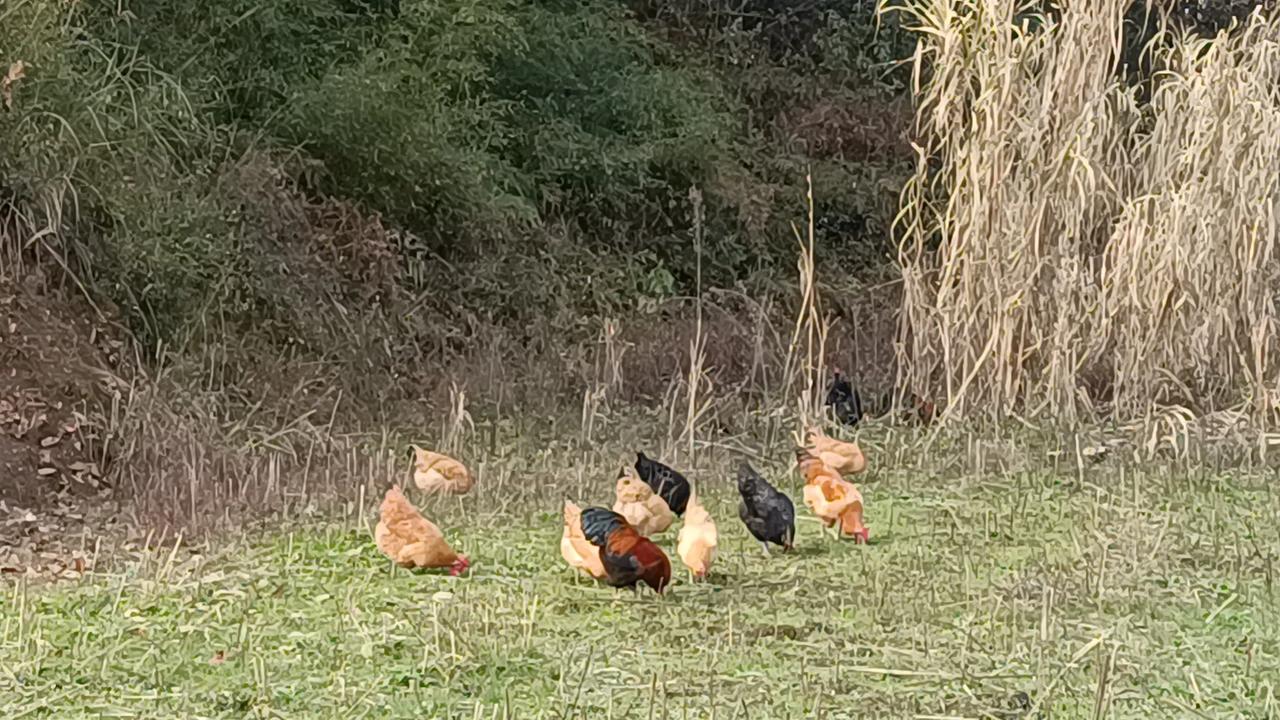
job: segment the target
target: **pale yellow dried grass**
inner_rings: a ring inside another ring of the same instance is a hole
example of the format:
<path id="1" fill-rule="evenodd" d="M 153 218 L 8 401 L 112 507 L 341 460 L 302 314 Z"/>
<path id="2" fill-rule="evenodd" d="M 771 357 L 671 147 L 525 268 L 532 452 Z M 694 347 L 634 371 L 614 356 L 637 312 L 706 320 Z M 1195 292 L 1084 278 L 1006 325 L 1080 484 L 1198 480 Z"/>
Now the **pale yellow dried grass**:
<path id="1" fill-rule="evenodd" d="M 1052 418 L 1070 423 L 1109 417 L 1152 420 L 1180 407 L 1201 414 L 1229 408 L 1244 411 L 1259 425 L 1274 425 L 1280 386 L 1277 327 L 1280 268 L 1276 261 L 1280 167 L 1280 19 L 1256 13 L 1245 26 L 1206 40 L 1163 31 L 1147 52 L 1156 73 L 1145 95 L 1115 72 L 1127 0 L 1067 3 L 1052 15 L 1030 16 L 1030 4 L 1013 0 L 924 0 L 891 7 L 920 32 L 914 73 L 918 105 L 917 172 L 902 194 L 899 260 L 904 284 L 899 347 L 899 391 L 927 393 L 944 400 L 946 418 Z"/>

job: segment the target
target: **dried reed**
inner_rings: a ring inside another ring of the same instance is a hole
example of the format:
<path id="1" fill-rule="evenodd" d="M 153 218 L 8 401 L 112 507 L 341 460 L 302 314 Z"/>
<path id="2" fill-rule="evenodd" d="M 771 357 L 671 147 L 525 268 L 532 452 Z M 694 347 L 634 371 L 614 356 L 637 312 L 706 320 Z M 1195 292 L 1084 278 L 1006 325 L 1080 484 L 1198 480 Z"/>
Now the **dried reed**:
<path id="1" fill-rule="evenodd" d="M 898 257 L 904 284 L 899 336 L 899 390 L 945 397 L 945 418 L 1026 416 L 1072 423 L 1111 415 L 1126 419 L 1152 417 L 1163 408 L 1182 407 L 1201 415 L 1225 407 L 1247 407 L 1254 421 L 1274 425 L 1280 384 L 1277 329 L 1280 266 L 1274 261 L 1280 227 L 1280 193 L 1280 20 L 1257 12 L 1244 26 L 1206 40 L 1171 31 L 1165 19 L 1147 51 L 1155 72 L 1142 87 L 1117 74 L 1129 0 L 1069 3 L 1037 15 L 1042 4 L 1010 0 L 924 0 L 880 8 L 901 13 L 919 33 L 914 75 L 918 104 L 918 170 L 902 194 Z"/>

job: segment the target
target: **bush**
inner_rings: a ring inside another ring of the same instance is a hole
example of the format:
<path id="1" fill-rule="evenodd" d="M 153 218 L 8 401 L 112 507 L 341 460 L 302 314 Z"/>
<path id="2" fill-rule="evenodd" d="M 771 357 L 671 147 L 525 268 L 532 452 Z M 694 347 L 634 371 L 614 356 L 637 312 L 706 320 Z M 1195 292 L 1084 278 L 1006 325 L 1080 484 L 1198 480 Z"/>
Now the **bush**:
<path id="1" fill-rule="evenodd" d="M 31 0 L 6 17 L 5 44 L 33 64 L 14 113 L 0 114 L 6 193 L 15 204 L 63 215 L 47 219 L 80 262 L 78 269 L 116 302 L 148 345 L 183 342 L 215 309 L 223 322 L 318 347 L 333 341 L 306 319 L 285 310 L 283 297 L 306 298 L 324 283 L 293 283 L 279 268 L 299 265 L 297 250 L 327 231 L 307 208 L 340 205 L 388 230 L 403 290 L 432 299 L 433 327 L 485 318 L 526 328 L 529 317 L 614 312 L 656 287 L 663 297 L 690 292 L 696 279 L 689 188 L 702 189 L 706 222 L 703 279 L 726 286 L 758 273 L 791 272 L 793 247 L 789 222 L 803 212 L 803 176 L 813 166 L 825 215 L 823 243 L 851 271 L 881 263 L 897 159 L 876 105 L 857 111 L 865 96 L 893 93 L 894 83 L 871 79 L 882 51 L 864 7 L 805 13 L 802 36 L 757 75 L 735 74 L 715 37 L 693 45 L 675 41 L 613 2 L 574 0 L 529 4 L 511 0 L 283 1 L 267 5 L 230 0 L 68 6 Z M 838 84 L 832 113 L 812 102 L 828 81 Z M 495 276 L 480 268 L 498 259 L 521 272 Z M 760 49 L 777 39 L 763 26 L 748 41 Z M 260 179 L 261 158 L 282 179 Z M 602 280 L 583 288 L 583 274 Z M 768 73 L 769 87 L 751 84 Z M 304 271 L 328 279 L 321 267 Z"/>

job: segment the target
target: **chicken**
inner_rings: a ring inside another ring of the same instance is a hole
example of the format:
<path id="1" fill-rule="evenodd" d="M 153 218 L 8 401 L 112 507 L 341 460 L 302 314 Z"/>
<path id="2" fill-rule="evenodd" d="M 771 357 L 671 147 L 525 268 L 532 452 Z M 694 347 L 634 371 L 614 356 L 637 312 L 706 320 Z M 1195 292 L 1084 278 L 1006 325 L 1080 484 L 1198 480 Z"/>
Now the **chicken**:
<path id="1" fill-rule="evenodd" d="M 767 556 L 769 542 L 780 545 L 787 551 L 792 550 L 795 534 L 795 509 L 791 500 L 756 473 L 747 462 L 743 461 L 738 471 L 737 484 L 741 499 L 738 510 L 740 518 L 754 537 L 760 542 Z"/>
<path id="2" fill-rule="evenodd" d="M 855 486 L 841 478 L 840 474 L 803 448 L 797 448 L 796 456 L 800 471 L 805 478 L 804 501 L 812 512 L 829 528 L 834 527 L 837 534 L 853 536 L 856 542 L 865 543 L 869 540 L 869 531 L 863 523 L 863 497 Z"/>
<path id="3" fill-rule="evenodd" d="M 636 476 L 636 472 L 631 468 L 623 466 L 619 474 L 615 488 L 616 499 L 612 509 L 621 515 L 643 535 L 652 535 L 663 532 L 670 527 L 675 517 L 665 501 Z"/>
<path id="4" fill-rule="evenodd" d="M 611 586 L 636 588 L 638 583 L 643 582 L 661 595 L 670 583 L 671 566 L 666 554 L 655 544 L 632 527 L 621 514 L 599 507 L 591 507 L 582 511 L 581 519 L 583 534 L 591 543 L 599 548 L 599 553 L 606 575 L 606 580 Z"/>
<path id="5" fill-rule="evenodd" d="M 866 459 L 856 442 L 843 442 L 829 437 L 820 429 L 815 427 L 809 431 L 808 440 L 808 452 L 815 456 L 825 464 L 843 476 L 849 476 L 862 472 L 866 467 Z"/>
<path id="6" fill-rule="evenodd" d="M 695 493 L 691 492 L 683 522 L 677 538 L 677 553 L 690 572 L 694 579 L 700 580 L 705 578 L 714 560 L 718 543 L 718 532 L 715 523 L 703 505 L 699 502 Z"/>
<path id="7" fill-rule="evenodd" d="M 564 504 L 564 528 L 560 546 L 562 556 L 570 566 L 597 580 L 605 579 L 605 573 L 598 548 L 591 544 L 584 536 L 581 525 L 581 510 L 576 504 L 566 500 Z"/>
<path id="8" fill-rule="evenodd" d="M 429 493 L 467 494 L 475 483 L 473 477 L 467 468 L 460 462 L 443 454 L 413 446 L 414 456 L 414 470 L 413 477 L 415 484 L 420 490 Z"/>
<path id="9" fill-rule="evenodd" d="M 909 395 L 915 419 L 924 424 L 928 424 L 932 423 L 936 416 L 936 406 L 933 402 L 928 400 L 913 392 Z"/>
<path id="10" fill-rule="evenodd" d="M 643 452 L 638 452 L 634 468 L 639 477 L 656 493 L 664 500 L 671 511 L 683 517 L 691 491 L 690 485 L 687 479 L 670 467 L 647 457 Z"/>
<path id="11" fill-rule="evenodd" d="M 440 529 L 422 515 L 407 499 L 397 484 L 388 490 L 380 507 L 380 518 L 375 530 L 375 542 L 381 552 L 401 567 L 410 568 L 450 568 L 450 574 L 456 576 L 465 571 L 471 562 L 464 556 L 457 554 L 447 543 Z"/>
<path id="12" fill-rule="evenodd" d="M 825 405 L 832 407 L 836 418 L 846 425 L 853 426 L 859 422 L 863 416 L 860 396 L 839 368 L 833 368 L 833 378 L 828 387 Z"/>

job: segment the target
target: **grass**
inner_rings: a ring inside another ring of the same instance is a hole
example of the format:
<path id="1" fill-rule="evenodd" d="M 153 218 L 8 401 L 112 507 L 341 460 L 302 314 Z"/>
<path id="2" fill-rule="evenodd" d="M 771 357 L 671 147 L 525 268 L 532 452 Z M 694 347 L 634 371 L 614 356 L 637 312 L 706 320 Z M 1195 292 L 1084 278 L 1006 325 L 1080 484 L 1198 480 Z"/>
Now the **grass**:
<path id="1" fill-rule="evenodd" d="M 1278 717 L 1280 610 L 1273 589 L 1280 503 L 1268 479 L 1244 474 L 1168 474 L 1098 466 L 1083 473 L 931 474 L 878 469 L 867 479 L 872 545 L 833 542 L 802 509 L 797 553 L 764 558 L 736 518 L 725 463 L 701 475 L 722 534 L 722 553 L 709 584 L 676 583 L 666 597 L 615 591 L 571 574 L 558 557 L 560 491 L 521 487 L 522 503 L 492 512 L 493 484 L 468 497 L 423 503 L 474 564 L 468 576 L 457 579 L 394 569 L 378 555 L 360 518 L 286 529 L 194 554 L 169 550 L 67 586 L 10 585 L 0 601 L 0 712 L 5 717 L 469 717 L 696 718 L 869 717 L 1044 717 Z M 612 482 L 603 477 L 584 500 L 608 498 Z M 661 539 L 672 550 L 675 527 Z"/>

